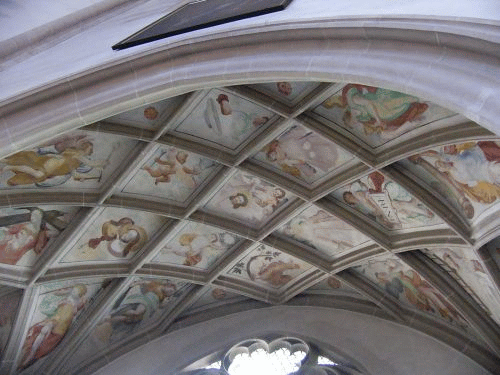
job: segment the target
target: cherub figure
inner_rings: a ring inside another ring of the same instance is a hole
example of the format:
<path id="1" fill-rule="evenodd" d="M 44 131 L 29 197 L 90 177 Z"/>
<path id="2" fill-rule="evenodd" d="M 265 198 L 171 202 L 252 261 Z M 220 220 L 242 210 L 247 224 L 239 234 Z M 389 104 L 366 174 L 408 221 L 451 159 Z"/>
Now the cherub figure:
<path id="1" fill-rule="evenodd" d="M 143 167 L 155 181 L 155 185 L 162 183 L 167 183 L 171 182 L 174 176 L 186 187 L 193 190 L 197 185 L 197 183 L 194 176 L 198 175 L 206 168 L 208 168 L 215 164 L 210 161 L 207 165 L 206 160 L 200 159 L 199 164 L 188 168 L 186 164 L 189 157 L 188 153 L 184 151 L 172 148 L 159 157 L 155 158 L 155 164 L 152 166 L 147 166 Z"/>

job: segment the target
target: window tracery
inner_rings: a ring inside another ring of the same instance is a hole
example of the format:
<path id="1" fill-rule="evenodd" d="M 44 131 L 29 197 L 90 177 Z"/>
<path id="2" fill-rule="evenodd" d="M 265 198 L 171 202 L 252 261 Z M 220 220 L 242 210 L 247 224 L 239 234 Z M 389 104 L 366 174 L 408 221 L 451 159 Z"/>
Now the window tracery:
<path id="1" fill-rule="evenodd" d="M 357 375 L 364 374 L 352 363 L 330 351 L 326 351 L 313 344 L 294 337 L 279 337 L 271 340 L 257 338 L 243 341 L 235 345 L 226 351 L 210 356 L 210 360 L 202 360 L 197 362 L 199 368 L 195 370 L 185 371 L 184 375 L 247 375 L 251 374 L 270 375 Z"/>

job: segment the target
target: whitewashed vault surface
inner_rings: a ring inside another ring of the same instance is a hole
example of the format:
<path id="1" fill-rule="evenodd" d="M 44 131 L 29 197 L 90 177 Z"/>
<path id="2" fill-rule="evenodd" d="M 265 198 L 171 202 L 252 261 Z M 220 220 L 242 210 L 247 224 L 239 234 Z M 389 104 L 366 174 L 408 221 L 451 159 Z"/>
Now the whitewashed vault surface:
<path id="1" fill-rule="evenodd" d="M 500 189 L 500 141 L 493 133 L 453 112 L 417 97 L 378 87 L 350 83 L 292 82 L 285 81 L 198 90 L 133 109 L 25 149 L 1 160 L 0 266 L 2 273 L 2 353 L 12 359 L 9 370 L 26 374 L 53 371 L 80 373 L 90 365 L 143 342 L 145 336 L 167 331 L 176 320 L 216 308 L 253 299 L 269 304 L 300 303 L 306 295 L 321 306 L 327 298 L 356 311 L 370 309 L 374 315 L 419 329 L 451 345 L 467 341 L 472 356 L 481 351 L 490 368 L 499 349 L 500 295 L 497 283 L 499 251 L 496 243 Z"/>

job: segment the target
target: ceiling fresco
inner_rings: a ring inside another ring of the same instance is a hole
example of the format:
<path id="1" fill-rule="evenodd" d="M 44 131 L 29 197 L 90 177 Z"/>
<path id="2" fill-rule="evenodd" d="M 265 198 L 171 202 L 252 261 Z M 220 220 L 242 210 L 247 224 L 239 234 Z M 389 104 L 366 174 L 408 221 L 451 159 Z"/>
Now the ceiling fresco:
<path id="1" fill-rule="evenodd" d="M 500 355 L 500 239 L 500 219 L 497 200 L 500 195 L 500 139 L 468 119 L 421 98 L 383 88 L 347 83 L 305 82 L 265 82 L 248 85 L 207 88 L 171 98 L 160 98 L 12 154 L 0 161 L 0 352 L 10 374 L 86 374 L 167 331 L 175 323 L 219 315 L 235 306 L 294 304 L 326 305 L 368 313 L 409 326 L 452 345 L 472 345 L 494 356 Z"/>

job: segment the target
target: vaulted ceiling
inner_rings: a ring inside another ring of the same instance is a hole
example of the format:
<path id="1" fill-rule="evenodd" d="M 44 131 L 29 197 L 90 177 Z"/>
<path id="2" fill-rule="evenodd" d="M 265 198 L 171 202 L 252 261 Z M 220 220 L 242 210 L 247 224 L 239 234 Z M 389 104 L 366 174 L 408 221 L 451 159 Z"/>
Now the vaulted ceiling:
<path id="1" fill-rule="evenodd" d="M 248 29 L 237 38 L 229 32 L 219 39 L 200 34 L 199 46 L 156 44 L 150 52 L 130 53 L 114 64 L 106 63 L 60 79 L 18 93 L 9 79 L 2 107 L 5 119 L 0 178 L 0 345 L 3 373 L 46 374 L 91 373 L 123 354 L 180 327 L 238 311 L 277 305 L 331 307 L 375 317 L 420 331 L 461 352 L 493 374 L 500 366 L 500 255 L 499 250 L 500 140 L 495 133 L 494 116 L 499 107 L 489 103 L 494 92 L 480 85 L 491 70 L 478 71 L 469 92 L 481 105 L 458 106 L 466 84 L 446 77 L 450 98 L 443 98 L 432 75 L 420 83 L 412 79 L 412 89 L 404 90 L 399 75 L 389 84 L 391 72 L 373 73 L 393 58 L 388 50 L 409 47 L 384 26 L 380 43 L 393 38 L 378 66 L 365 64 L 354 80 L 347 73 L 328 74 L 330 67 L 308 72 L 297 59 L 287 75 L 279 70 L 279 62 L 313 50 L 321 58 L 338 52 L 310 42 L 312 30 L 302 32 L 303 47 L 283 46 L 279 57 L 272 53 L 274 45 L 256 43 L 245 62 Z M 13 75 L 32 58 L 12 52 L 2 60 Z M 451 62 L 464 67 L 461 77 L 469 76 L 460 50 L 452 50 L 454 40 L 435 48 L 447 50 Z M 218 45 L 227 65 L 208 80 L 195 76 L 221 65 L 210 49 Z M 493 55 L 467 59 L 495 66 L 499 58 Z M 357 53 L 340 46 L 350 62 Z M 328 26 L 318 32 L 326 42 L 339 36 L 324 36 Z M 286 40 L 286 27 L 282 27 L 275 36 Z M 404 60 L 404 50 L 393 55 Z M 57 46 L 70 41 L 51 40 Z M 118 7 L 110 2 L 108 12 Z M 367 59 L 378 59 L 375 51 Z"/>

